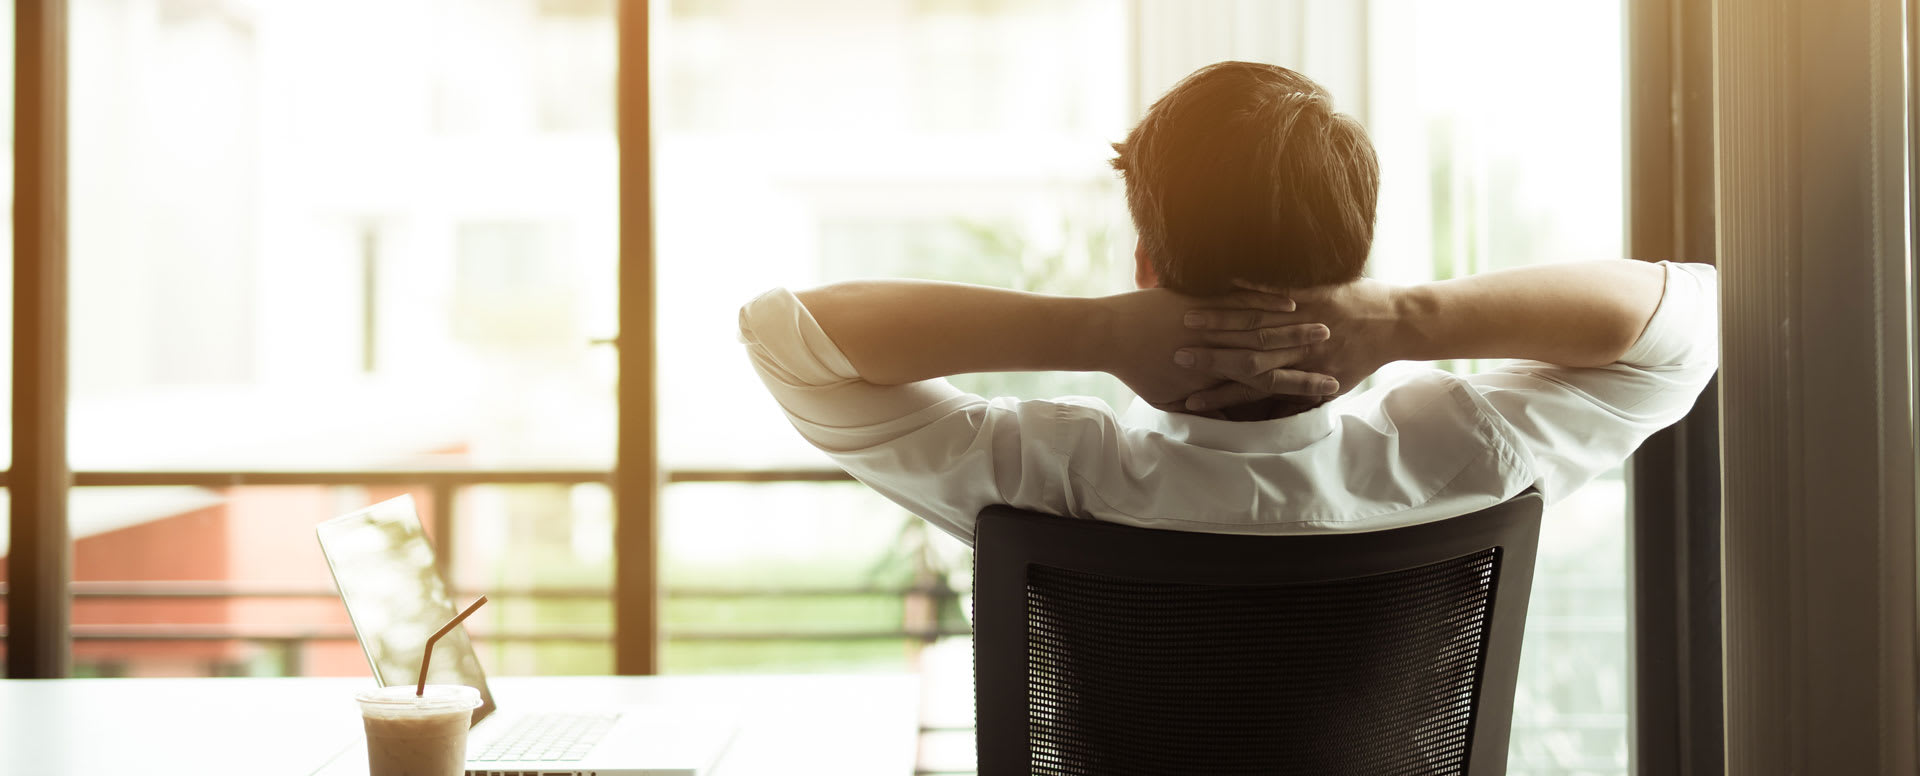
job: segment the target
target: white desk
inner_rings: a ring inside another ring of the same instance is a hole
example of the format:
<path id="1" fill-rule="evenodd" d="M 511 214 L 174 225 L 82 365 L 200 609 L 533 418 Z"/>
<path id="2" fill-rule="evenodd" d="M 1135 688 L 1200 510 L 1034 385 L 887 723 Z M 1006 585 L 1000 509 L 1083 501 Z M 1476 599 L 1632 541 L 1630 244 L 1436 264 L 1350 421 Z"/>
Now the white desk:
<path id="1" fill-rule="evenodd" d="M 0 680 L 0 774 L 11 776 L 152 776 L 226 774 L 241 776 L 309 776 L 363 736 L 353 693 L 373 685 L 370 679 L 291 678 L 287 679 L 166 679 Z M 648 704 L 695 713 L 734 712 L 742 726 L 714 776 L 800 775 L 907 776 L 913 772 L 917 741 L 918 681 L 906 675 L 858 676 L 508 677 L 488 680 L 502 708 L 519 708 L 561 697 L 588 706 Z"/>

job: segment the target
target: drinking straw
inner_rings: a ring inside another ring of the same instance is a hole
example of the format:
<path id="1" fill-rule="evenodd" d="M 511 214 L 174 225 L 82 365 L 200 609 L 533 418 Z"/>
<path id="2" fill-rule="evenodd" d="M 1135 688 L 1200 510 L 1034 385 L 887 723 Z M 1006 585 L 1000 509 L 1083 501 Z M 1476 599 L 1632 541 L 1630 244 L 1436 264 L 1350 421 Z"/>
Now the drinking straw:
<path id="1" fill-rule="evenodd" d="M 433 646 L 436 642 L 478 609 L 483 604 L 487 602 L 487 598 L 483 594 L 463 611 L 458 614 L 431 636 L 427 639 L 416 690 L 416 697 L 423 697 Z"/>

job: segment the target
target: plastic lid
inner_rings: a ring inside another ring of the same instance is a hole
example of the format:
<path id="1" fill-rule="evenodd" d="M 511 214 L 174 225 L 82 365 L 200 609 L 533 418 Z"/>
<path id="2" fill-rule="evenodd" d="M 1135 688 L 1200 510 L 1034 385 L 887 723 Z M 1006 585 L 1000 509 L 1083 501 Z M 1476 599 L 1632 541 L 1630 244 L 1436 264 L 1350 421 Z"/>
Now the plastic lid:
<path id="1" fill-rule="evenodd" d="M 423 695 L 415 695 L 416 685 L 408 684 L 376 688 L 357 693 L 355 699 L 369 710 L 377 709 L 393 713 L 419 713 L 442 712 L 452 710 L 470 710 L 482 704 L 478 689 L 459 685 L 426 685 Z"/>

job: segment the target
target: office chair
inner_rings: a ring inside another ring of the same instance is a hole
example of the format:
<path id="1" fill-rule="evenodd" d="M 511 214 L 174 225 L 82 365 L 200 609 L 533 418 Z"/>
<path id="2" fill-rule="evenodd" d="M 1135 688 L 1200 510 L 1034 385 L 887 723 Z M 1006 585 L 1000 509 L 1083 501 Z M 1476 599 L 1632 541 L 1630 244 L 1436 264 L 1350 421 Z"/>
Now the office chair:
<path id="1" fill-rule="evenodd" d="M 1515 681 L 1540 526 L 1541 497 L 1532 491 L 1477 513 L 1427 524 L 1363 533 L 1268 536 L 1208 534 L 1147 529 L 990 506 L 981 513 L 976 533 L 974 623 L 979 776 L 1129 776 L 1133 774 L 1489 775 L 1505 773 Z"/>

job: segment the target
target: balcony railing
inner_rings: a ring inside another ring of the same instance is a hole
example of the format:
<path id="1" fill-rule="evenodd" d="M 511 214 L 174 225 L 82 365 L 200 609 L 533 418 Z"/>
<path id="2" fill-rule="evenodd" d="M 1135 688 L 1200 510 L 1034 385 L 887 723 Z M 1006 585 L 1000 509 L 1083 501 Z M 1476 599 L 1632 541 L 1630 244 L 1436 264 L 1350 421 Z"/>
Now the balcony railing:
<path id="1" fill-rule="evenodd" d="M 278 655 L 282 674 L 302 675 L 301 654 L 308 642 L 352 642 L 356 636 L 348 625 L 317 627 L 169 623 L 155 624 L 73 625 L 72 638 L 76 641 L 107 642 L 239 642 L 263 645 Z M 72 582 L 74 600 L 241 599 L 335 599 L 334 590 L 252 586 L 215 581 Z M 903 626 L 896 628 L 860 629 L 663 629 L 663 639 L 670 641 L 717 642 L 870 641 L 903 640 L 930 643 L 941 638 L 971 635 L 968 629 Z M 667 600 L 710 600 L 788 598 L 800 599 L 868 596 L 935 601 L 959 597 L 959 592 L 942 585 L 911 586 L 761 587 L 674 587 L 662 591 Z M 545 643 L 610 643 L 615 636 L 610 628 L 543 628 L 536 630 L 469 630 L 476 642 Z M 612 592 L 603 588 L 544 588 L 485 592 L 492 600 L 606 600 Z M 469 599 L 483 591 L 455 591 L 454 598 Z M 0 583 L 0 597 L 6 596 L 6 586 Z"/>
<path id="2" fill-rule="evenodd" d="M 212 489 L 287 486 L 400 486 L 425 488 L 430 496 L 423 504 L 423 518 L 437 545 L 436 559 L 444 576 L 452 566 L 458 489 L 472 486 L 614 484 L 613 472 L 602 470 L 511 470 L 427 469 L 366 471 L 269 471 L 73 472 L 73 487 L 187 486 Z M 853 629 L 726 629 L 662 628 L 663 641 L 734 642 L 836 642 L 896 640 L 929 644 L 941 638 L 971 635 L 966 628 L 940 627 L 937 620 L 914 623 L 905 612 L 933 611 L 962 594 L 943 583 L 915 585 L 671 587 L 661 590 L 665 600 L 821 599 L 860 596 L 899 598 L 904 616 L 900 627 Z M 353 642 L 351 627 L 250 626 L 242 624 L 74 624 L 70 633 L 75 642 L 240 642 L 260 645 L 275 654 L 281 674 L 302 674 L 301 656 L 310 642 Z M 70 589 L 74 600 L 241 599 L 325 600 L 338 597 L 333 589 L 264 586 L 222 581 L 74 581 Z M 685 469 L 664 471 L 664 483 L 829 483 L 854 481 L 837 468 L 741 470 Z M 616 636 L 611 628 L 544 628 L 525 630 L 472 630 L 476 642 L 611 644 Z M 540 588 L 452 592 L 457 598 L 469 598 L 483 592 L 495 600 L 572 601 L 611 599 L 609 588 Z M 923 726 L 922 735 L 967 730 L 948 726 Z M 921 769 L 920 775 L 967 772 Z M 6 485 L 6 473 L 0 470 L 0 488 Z M 6 595 L 6 586 L 0 583 L 0 600 Z"/>
<path id="3" fill-rule="evenodd" d="M 464 487 L 491 485 L 533 485 L 612 484 L 613 472 L 603 470 L 515 470 L 423 469 L 418 470 L 75 472 L 72 477 L 74 487 L 133 487 L 178 486 L 210 488 L 297 486 L 423 486 L 431 495 L 423 515 L 437 546 L 436 559 L 444 575 L 453 562 L 456 491 Z M 76 641 L 239 641 L 265 643 L 293 651 L 306 642 L 353 640 L 351 628 L 248 627 L 224 624 L 75 625 L 71 633 Z M 70 585 L 74 599 L 331 599 L 338 595 L 332 589 L 271 587 L 214 581 L 76 581 Z M 892 629 L 743 629 L 735 630 L 663 629 L 664 641 L 821 641 L 910 640 L 930 643 L 942 637 L 971 635 L 969 630 L 905 624 Z M 662 592 L 666 600 L 797 598 L 882 596 L 935 603 L 961 595 L 943 583 L 906 586 L 775 587 L 765 586 L 668 588 Z M 852 482 L 853 478 L 836 468 L 738 470 L 682 469 L 664 472 L 665 483 L 733 483 Z M 612 642 L 613 630 L 542 630 L 473 631 L 474 639 L 515 642 Z M 484 593 L 495 600 L 592 600 L 609 598 L 613 591 L 602 588 L 542 588 L 519 590 L 454 591 L 455 597 L 468 598 Z M 298 674 L 297 660 L 286 673 Z M 5 472 L 0 470 L 0 486 L 6 485 Z M 6 595 L 6 585 L 0 582 L 0 598 Z"/>

